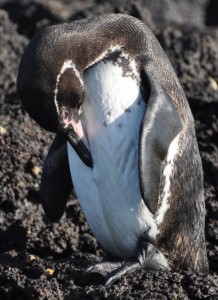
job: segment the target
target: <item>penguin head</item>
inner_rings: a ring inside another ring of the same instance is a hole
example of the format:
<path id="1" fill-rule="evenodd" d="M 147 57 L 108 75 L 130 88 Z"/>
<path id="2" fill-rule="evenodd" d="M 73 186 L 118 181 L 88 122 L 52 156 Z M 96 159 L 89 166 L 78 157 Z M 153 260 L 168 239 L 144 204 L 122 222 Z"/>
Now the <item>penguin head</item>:
<path id="1" fill-rule="evenodd" d="M 82 107 L 83 91 L 84 93 L 82 76 L 73 61 L 65 59 L 65 48 L 58 52 L 58 41 L 53 41 L 49 32 L 42 31 L 37 34 L 28 45 L 22 57 L 19 67 L 17 81 L 17 89 L 19 97 L 25 109 L 32 118 L 43 128 L 48 131 L 64 134 L 72 146 L 85 164 L 90 167 L 92 166 L 92 160 L 89 152 L 83 141 L 83 133 L 80 118 Z M 51 47 L 48 46 L 51 39 Z"/>

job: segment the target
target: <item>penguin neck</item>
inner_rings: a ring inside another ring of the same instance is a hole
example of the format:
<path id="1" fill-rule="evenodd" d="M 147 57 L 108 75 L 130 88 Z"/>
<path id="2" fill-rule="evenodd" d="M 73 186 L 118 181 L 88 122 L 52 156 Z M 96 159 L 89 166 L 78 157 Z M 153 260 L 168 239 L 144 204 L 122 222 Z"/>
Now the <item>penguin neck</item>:
<path id="1" fill-rule="evenodd" d="M 145 109 L 145 105 L 140 93 L 140 89 L 139 85 L 140 79 L 138 72 L 136 70 L 136 65 L 134 61 L 129 62 L 129 72 L 124 73 L 124 68 L 122 64 L 116 64 L 111 61 L 107 60 L 99 63 L 93 67 L 85 71 L 84 76 L 84 83 L 85 91 L 83 103 L 83 112 L 81 116 L 84 131 L 90 144 L 94 143 L 106 134 L 109 140 L 123 135 L 122 130 L 126 131 L 131 136 L 139 135 L 139 130 L 142 117 Z"/>

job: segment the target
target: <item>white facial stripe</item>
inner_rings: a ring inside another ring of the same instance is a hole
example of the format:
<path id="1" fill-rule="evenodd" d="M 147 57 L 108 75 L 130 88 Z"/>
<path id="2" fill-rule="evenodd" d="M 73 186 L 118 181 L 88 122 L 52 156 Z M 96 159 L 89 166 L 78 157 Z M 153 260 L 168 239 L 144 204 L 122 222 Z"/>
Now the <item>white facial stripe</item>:
<path id="1" fill-rule="evenodd" d="M 73 69 L 73 70 L 75 74 L 79 80 L 83 88 L 83 86 L 84 86 L 82 77 L 81 77 L 80 73 L 76 67 L 72 60 L 66 60 L 63 65 L 58 75 L 57 74 L 56 84 L 54 92 L 54 101 L 58 114 L 60 113 L 60 112 L 57 100 L 58 88 L 59 83 L 61 75 L 63 75 L 66 70 L 69 69 Z"/>
<path id="2" fill-rule="evenodd" d="M 124 57 L 124 53 L 122 51 L 121 47 L 119 46 L 112 46 L 112 47 L 108 49 L 102 53 L 93 61 L 88 65 L 87 66 L 86 68 L 88 68 L 99 62 L 109 54 L 110 52 L 113 53 L 117 51 L 121 51 L 123 54 L 123 55 Z"/>
<path id="3" fill-rule="evenodd" d="M 171 143 L 168 152 L 167 158 L 167 162 L 163 172 L 163 175 L 165 179 L 165 185 L 163 191 L 163 193 L 162 202 L 157 214 L 156 219 L 157 225 L 159 225 L 163 222 L 164 218 L 165 215 L 170 206 L 168 200 L 171 195 L 170 190 L 171 178 L 173 174 L 173 170 L 175 158 L 178 154 L 178 146 L 179 138 L 180 134 L 178 134 Z"/>

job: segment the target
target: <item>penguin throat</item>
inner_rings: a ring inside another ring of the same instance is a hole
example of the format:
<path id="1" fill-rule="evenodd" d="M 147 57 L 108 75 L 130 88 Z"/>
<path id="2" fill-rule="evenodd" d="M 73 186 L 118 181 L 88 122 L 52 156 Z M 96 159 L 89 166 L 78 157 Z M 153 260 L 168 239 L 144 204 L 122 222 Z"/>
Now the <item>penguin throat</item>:
<path id="1" fill-rule="evenodd" d="M 134 112 L 136 102 L 140 109 L 144 110 L 144 104 L 140 93 L 140 89 L 139 85 L 140 81 L 140 76 L 136 69 L 136 64 L 133 60 L 129 62 L 129 70 L 132 66 L 131 72 L 127 73 L 124 73 L 124 69 L 120 63 L 116 63 L 112 61 L 102 61 L 95 66 L 87 70 L 84 74 L 84 84 L 85 90 L 83 104 L 83 112 L 81 115 L 83 125 L 84 124 L 88 134 L 95 134 L 101 128 L 105 128 L 117 125 L 120 128 L 126 125 Z"/>

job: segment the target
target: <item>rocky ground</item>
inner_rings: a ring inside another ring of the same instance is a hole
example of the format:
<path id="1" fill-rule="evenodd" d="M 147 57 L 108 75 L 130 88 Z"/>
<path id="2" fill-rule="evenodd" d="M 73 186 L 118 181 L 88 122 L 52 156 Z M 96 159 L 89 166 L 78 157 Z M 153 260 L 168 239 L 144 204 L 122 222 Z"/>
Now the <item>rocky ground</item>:
<path id="1" fill-rule="evenodd" d="M 0 155 L 0 299 L 120 299 L 218 299 L 218 129 L 218 4 L 216 0 L 177 1 L 169 0 L 140 0 L 130 1 L 120 0 L 116 1 L 90 0 L 82 1 L 32 0 L 8 1 L 0 0 Z M 87 266 L 90 260 L 100 260 L 103 254 L 101 248 L 89 230 L 77 200 L 72 196 L 67 206 L 65 214 L 59 223 L 51 223 L 45 216 L 39 202 L 39 187 L 42 164 L 53 135 L 43 131 L 25 114 L 16 95 L 16 78 L 19 61 L 26 45 L 35 32 L 46 25 L 111 12 L 130 14 L 142 20 L 151 27 L 167 53 L 180 79 L 193 112 L 205 176 L 205 198 L 207 211 L 206 220 L 206 235 L 210 274 L 204 275 L 183 271 L 175 272 L 140 272 L 127 276 L 111 286 L 105 288 L 102 278 L 93 275 L 88 277 L 82 276 L 82 269 Z"/>

